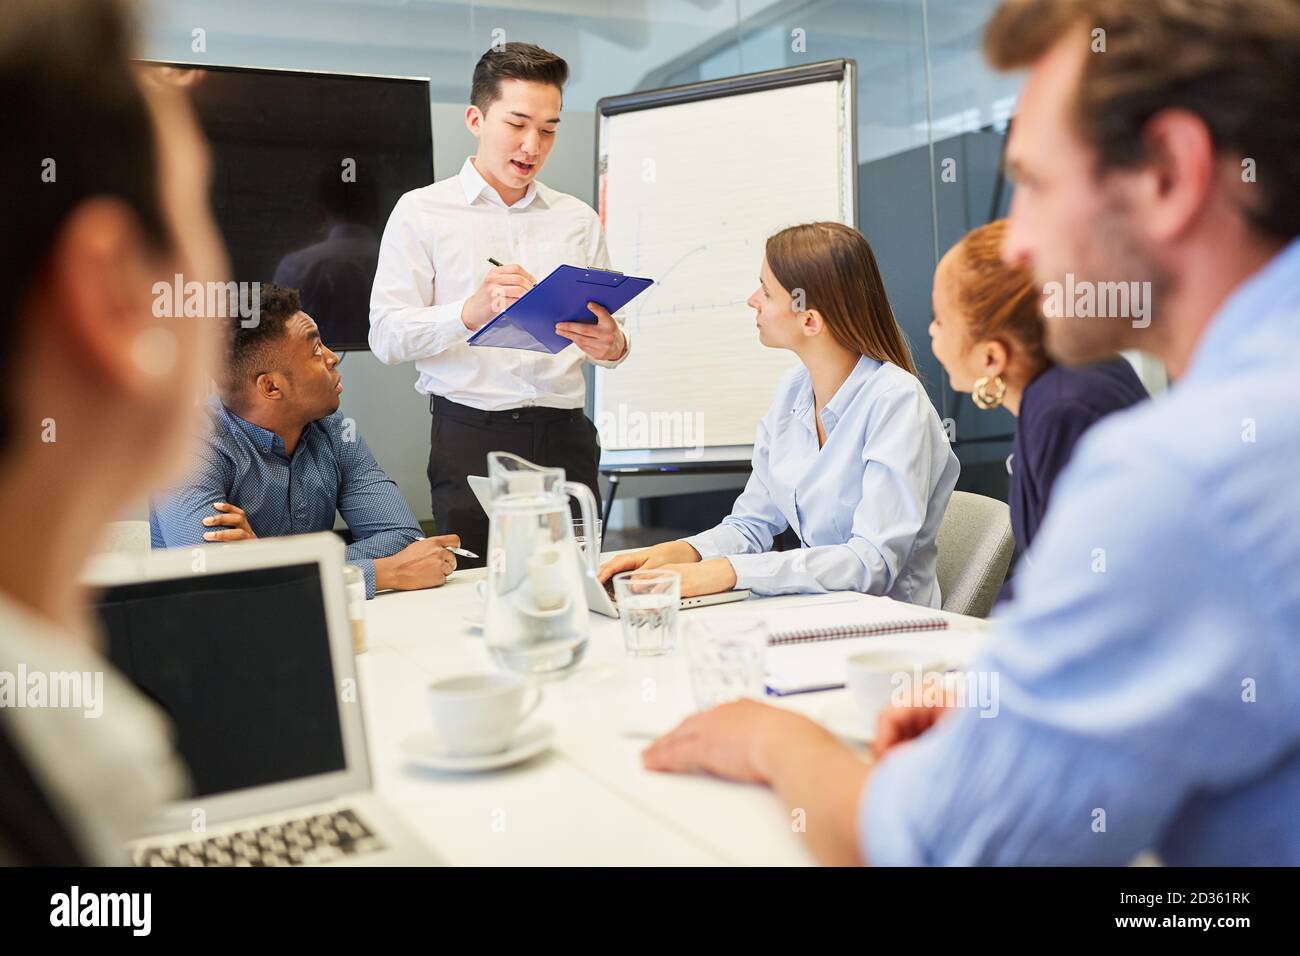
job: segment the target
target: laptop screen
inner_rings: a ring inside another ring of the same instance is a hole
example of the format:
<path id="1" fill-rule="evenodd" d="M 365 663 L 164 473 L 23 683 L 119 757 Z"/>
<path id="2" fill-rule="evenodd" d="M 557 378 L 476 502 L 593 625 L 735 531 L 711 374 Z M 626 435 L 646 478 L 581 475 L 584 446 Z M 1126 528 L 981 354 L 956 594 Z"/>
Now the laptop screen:
<path id="1" fill-rule="evenodd" d="M 110 588 L 96 607 L 106 632 L 108 656 L 115 665 L 171 716 L 180 752 L 190 768 L 196 797 L 221 794 L 345 769 L 344 745 L 318 565 L 310 563 L 257 570 L 199 573 L 184 578 L 135 583 Z"/>

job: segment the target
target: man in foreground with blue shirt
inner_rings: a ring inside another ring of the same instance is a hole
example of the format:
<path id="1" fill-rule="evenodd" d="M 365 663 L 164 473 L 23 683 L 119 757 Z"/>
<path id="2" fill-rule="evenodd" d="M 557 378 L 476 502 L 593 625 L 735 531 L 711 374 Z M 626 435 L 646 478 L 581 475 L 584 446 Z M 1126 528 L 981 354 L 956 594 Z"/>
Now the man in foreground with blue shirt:
<path id="1" fill-rule="evenodd" d="M 211 424 L 198 466 L 185 485 L 154 500 L 150 515 L 153 547 L 164 548 L 332 530 L 336 512 L 342 515 L 355 539 L 346 551 L 348 561 L 362 568 L 368 598 L 385 589 L 408 590 L 440 586 L 456 566 L 456 558 L 446 548 L 460 545 L 455 533 L 426 539 L 396 485 L 380 467 L 350 421 L 338 413 L 342 387 L 337 356 L 322 341 L 315 323 L 301 308 L 298 291 L 262 283 L 256 324 L 233 321 L 228 363 L 211 407 Z"/>
<path id="2" fill-rule="evenodd" d="M 643 762 L 654 771 L 700 771 L 771 785 L 789 807 L 803 810 L 810 848 L 822 862 L 879 864 L 1123 864 L 1152 848 L 1168 864 L 1300 864 L 1300 499 L 1295 472 L 1300 444 L 1300 148 L 1300 8 L 1291 0 L 1147 0 L 1005 0 L 991 21 L 984 44 L 995 67 L 1031 67 L 1006 152 L 1016 185 L 1004 258 L 1031 263 L 1045 289 L 1139 282 L 1155 300 L 1149 322 L 1082 309 L 1047 316 L 1048 348 L 1059 361 L 1080 364 L 1132 347 L 1162 358 L 1175 383 L 1169 395 L 1107 418 L 1085 437 L 1059 483 L 1054 503 L 975 669 L 998 674 L 1001 699 L 991 720 L 968 709 L 887 709 L 877 731 L 878 764 L 871 768 L 819 726 L 801 716 L 752 702 L 733 703 L 692 717 L 646 750 Z"/>

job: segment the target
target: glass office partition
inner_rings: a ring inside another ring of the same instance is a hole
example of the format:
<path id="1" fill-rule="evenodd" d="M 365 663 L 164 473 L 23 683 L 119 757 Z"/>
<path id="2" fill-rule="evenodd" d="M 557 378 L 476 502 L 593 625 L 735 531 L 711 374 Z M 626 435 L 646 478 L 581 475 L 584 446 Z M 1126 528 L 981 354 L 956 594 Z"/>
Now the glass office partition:
<path id="1" fill-rule="evenodd" d="M 964 467 L 963 486 L 999 494 L 1012 423 L 1007 413 L 982 413 L 950 390 L 929 349 L 930 289 L 936 259 L 964 233 L 1004 208 L 1009 192 L 997 177 L 1001 146 L 1020 80 L 989 71 L 980 52 L 982 29 L 997 0 L 503 0 L 493 3 L 440 0 L 221 0 L 156 0 L 147 7 L 145 56 L 159 59 L 331 71 L 426 76 L 431 79 L 436 174 L 452 174 L 474 146 L 463 119 L 472 68 L 481 52 L 493 43 L 526 39 L 562 54 L 572 67 L 561 133 L 545 174 L 548 184 L 592 201 L 595 103 L 604 96 L 847 56 L 857 61 L 857 148 L 859 164 L 859 225 L 877 253 L 891 299 L 916 356 L 921 376 L 941 416 L 951 421 Z M 750 142 L 737 144 L 737 156 L 761 161 L 762 130 Z M 415 465 L 417 454 L 394 447 L 391 454 Z M 419 488 L 423 476 L 413 471 L 402 484 Z M 385 370 L 353 370 L 377 379 Z"/>

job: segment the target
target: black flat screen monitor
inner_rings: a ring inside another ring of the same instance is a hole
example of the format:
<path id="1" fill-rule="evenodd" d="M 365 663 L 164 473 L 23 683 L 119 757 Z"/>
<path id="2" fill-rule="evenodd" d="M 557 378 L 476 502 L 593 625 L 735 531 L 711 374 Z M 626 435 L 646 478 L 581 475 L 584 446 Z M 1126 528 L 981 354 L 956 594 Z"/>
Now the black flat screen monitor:
<path id="1" fill-rule="evenodd" d="M 327 345 L 336 350 L 367 349 L 369 304 L 382 230 L 399 196 L 434 180 L 429 80 L 144 61 L 141 66 L 159 72 L 159 78 L 188 90 L 211 149 L 213 161 L 212 201 L 216 219 L 227 246 L 236 282 L 271 282 L 300 289 L 304 310 L 315 320 Z"/>

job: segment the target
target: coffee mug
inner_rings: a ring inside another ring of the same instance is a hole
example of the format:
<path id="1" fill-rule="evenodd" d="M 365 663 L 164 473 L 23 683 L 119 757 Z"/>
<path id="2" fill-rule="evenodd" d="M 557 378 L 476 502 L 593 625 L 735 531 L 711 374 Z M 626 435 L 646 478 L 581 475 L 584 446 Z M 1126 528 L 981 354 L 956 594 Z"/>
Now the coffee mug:
<path id="1" fill-rule="evenodd" d="M 861 716 L 872 723 L 881 711 L 893 704 L 896 693 L 900 695 L 905 706 L 913 701 L 912 691 L 918 671 L 922 680 L 934 679 L 933 675 L 942 675 L 950 668 L 947 662 L 937 657 L 919 657 L 916 652 L 885 649 L 863 651 L 850 657 L 847 662 L 846 683 Z"/>
<path id="2" fill-rule="evenodd" d="M 455 756 L 478 756 L 501 752 L 507 748 L 516 729 L 540 704 L 543 695 L 539 687 L 531 686 L 535 698 L 525 707 L 525 700 L 531 685 L 522 677 L 504 672 L 450 678 L 435 682 L 428 689 L 429 701 L 435 728 L 446 746 L 449 754 Z"/>

